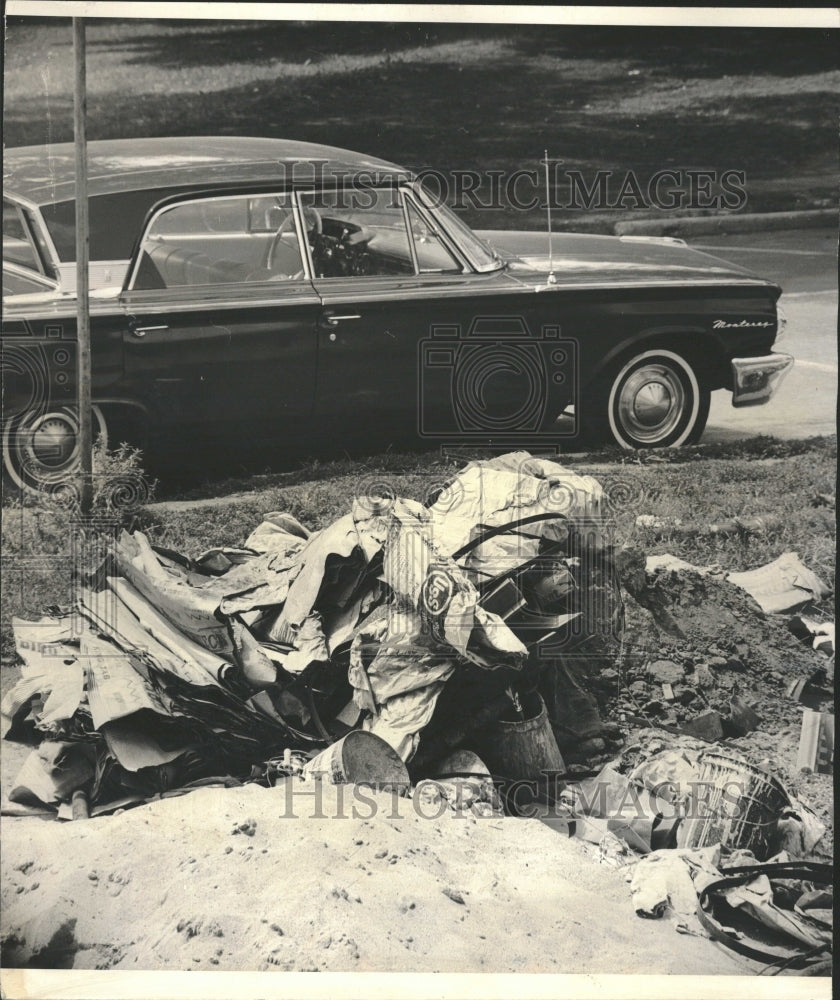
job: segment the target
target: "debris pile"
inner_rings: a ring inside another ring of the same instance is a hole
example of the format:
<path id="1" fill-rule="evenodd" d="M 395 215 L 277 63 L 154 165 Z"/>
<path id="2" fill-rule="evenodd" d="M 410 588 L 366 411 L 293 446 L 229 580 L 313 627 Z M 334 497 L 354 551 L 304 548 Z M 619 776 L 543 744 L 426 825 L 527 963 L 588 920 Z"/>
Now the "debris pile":
<path id="1" fill-rule="evenodd" d="M 567 786 L 550 808 L 536 808 L 534 815 L 558 832 L 594 845 L 599 861 L 626 870 L 635 912 L 645 918 L 669 917 L 679 933 L 706 935 L 769 967 L 824 971 L 832 949 L 832 864 L 813 859 L 828 830 L 817 814 L 779 781 L 769 760 L 757 767 L 729 746 L 723 749 L 685 735 L 673 736 L 661 730 L 645 730 L 617 757 L 592 778 Z"/>
<path id="2" fill-rule="evenodd" d="M 564 768 L 551 727 L 568 707 L 563 663 L 544 652 L 555 645 L 574 651 L 599 632 L 601 648 L 620 639 L 621 599 L 609 549 L 601 537 L 601 489 L 597 482 L 521 452 L 466 466 L 428 506 L 389 496 L 357 496 L 348 514 L 314 534 L 286 513 L 268 514 L 240 549 L 215 549 L 194 560 L 152 545 L 140 531 L 119 537 L 112 563 L 103 567 L 70 615 L 13 625 L 24 667 L 22 680 L 3 702 L 6 736 L 40 739 L 11 798 L 65 806 L 77 789 L 85 789 L 93 813 L 214 778 L 243 780 L 267 774 L 268 763 L 290 750 L 314 756 L 356 730 L 378 738 L 411 769 L 411 779 L 436 776 L 441 762 L 458 748 L 495 740 L 493 726 L 538 721 L 532 759 L 516 766 Z"/>
<path id="3" fill-rule="evenodd" d="M 710 935 L 749 956 L 786 968 L 811 968 L 831 954 L 830 880 L 819 860 L 831 853 L 830 784 L 818 784 L 833 767 L 833 625 L 805 615 L 827 589 L 791 552 L 751 573 L 731 574 L 610 544 L 609 521 L 600 484 L 546 460 L 518 453 L 468 465 L 425 505 L 392 496 L 356 496 L 346 516 L 314 533 L 284 512 L 268 513 L 240 548 L 215 548 L 195 560 L 151 544 L 142 532 L 122 533 L 112 554 L 81 590 L 77 607 L 37 622 L 13 622 L 23 677 L 2 702 L 3 736 L 35 744 L 8 797 L 19 815 L 48 810 L 64 819 L 85 819 L 205 786 L 330 784 L 388 791 L 423 814 L 469 817 L 529 816 L 597 850 L 599 861 L 628 869 L 635 911 L 646 918 L 672 914 L 682 932 Z M 769 930 L 783 943 L 774 951 L 760 945 Z M 245 818 L 232 832 L 253 838 L 253 823 Z"/>

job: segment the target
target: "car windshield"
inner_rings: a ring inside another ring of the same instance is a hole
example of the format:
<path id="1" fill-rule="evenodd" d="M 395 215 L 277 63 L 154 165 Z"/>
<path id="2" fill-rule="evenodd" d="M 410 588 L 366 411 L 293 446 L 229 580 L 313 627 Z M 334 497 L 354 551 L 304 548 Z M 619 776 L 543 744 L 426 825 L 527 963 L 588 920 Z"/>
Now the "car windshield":
<path id="1" fill-rule="evenodd" d="M 431 210 L 442 223 L 468 257 L 477 271 L 490 271 L 499 269 L 503 264 L 497 254 L 472 231 L 455 213 L 451 208 L 424 189 L 422 185 L 418 185 L 416 189 L 419 193 L 423 204 Z"/>

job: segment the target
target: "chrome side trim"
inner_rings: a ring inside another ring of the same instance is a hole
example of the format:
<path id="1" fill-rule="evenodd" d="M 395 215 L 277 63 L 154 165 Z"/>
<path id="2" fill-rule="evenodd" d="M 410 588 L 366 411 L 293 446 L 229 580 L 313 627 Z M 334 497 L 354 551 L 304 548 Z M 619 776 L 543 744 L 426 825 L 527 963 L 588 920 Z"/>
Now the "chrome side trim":
<path id="1" fill-rule="evenodd" d="M 37 281 L 47 286 L 44 291 L 57 291 L 60 287 L 59 282 L 40 272 L 36 272 L 24 266 L 5 260 L 3 260 L 3 270 L 13 273 L 32 281 Z"/>
<path id="2" fill-rule="evenodd" d="M 710 284 L 719 286 L 720 282 L 685 281 L 615 282 L 571 282 L 535 288 L 534 283 L 526 282 L 506 272 L 495 271 L 482 274 L 409 276 L 408 281 L 421 283 L 405 288 L 406 278 L 396 287 L 386 290 L 360 286 L 357 294 L 343 296 L 344 301 L 382 297 L 386 300 L 426 297 L 496 296 L 502 288 L 512 292 L 527 291 L 531 294 L 557 294 L 565 291 L 592 292 L 666 288 L 701 289 Z M 139 298 L 121 298 L 121 305 L 129 310 L 140 310 L 149 314 L 164 312 L 201 311 L 225 308 L 293 306 L 302 302 L 320 302 L 318 295 L 309 283 L 301 280 L 289 283 L 295 290 L 293 295 L 284 295 L 280 282 L 272 287 L 275 293 L 272 297 L 250 297 L 242 292 L 247 285 L 234 286 L 241 294 L 234 298 L 210 299 L 198 302 L 181 300 L 161 301 L 160 294 L 168 290 L 141 290 L 132 295 L 149 295 L 149 305 Z M 75 316 L 75 298 L 68 302 L 57 300 L 53 308 L 37 312 L 15 305 L 13 298 L 5 301 L 5 318 L 40 319 L 64 315 Z M 118 312 L 112 305 L 110 310 L 102 303 L 91 301 L 92 313 Z M 319 288 L 325 293 L 331 283 L 347 282 L 346 278 L 319 279 Z M 746 280 L 726 282 L 726 287 L 756 287 L 755 280 Z M 265 290 L 265 283 L 256 283 L 252 286 Z M 445 283 L 453 286 L 451 290 L 444 288 Z M 180 287 L 169 292 L 183 291 Z M 426 288 L 426 282 L 434 287 Z"/>

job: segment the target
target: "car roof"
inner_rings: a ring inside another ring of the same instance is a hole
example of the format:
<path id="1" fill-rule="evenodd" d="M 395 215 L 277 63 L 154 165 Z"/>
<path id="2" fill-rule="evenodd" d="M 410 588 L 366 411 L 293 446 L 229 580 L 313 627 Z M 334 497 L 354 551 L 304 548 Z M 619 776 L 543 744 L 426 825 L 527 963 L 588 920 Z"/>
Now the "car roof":
<path id="1" fill-rule="evenodd" d="M 88 143 L 88 197 L 150 189 L 208 186 L 269 181 L 312 181 L 317 176 L 327 179 L 345 180 L 364 174 L 388 177 L 407 177 L 409 172 L 392 163 L 339 148 L 319 144 L 269 138 L 226 136 L 193 136 L 92 141 Z M 75 148 L 73 143 L 8 148 L 4 152 L 4 187 L 7 192 L 42 206 L 75 198 Z"/>

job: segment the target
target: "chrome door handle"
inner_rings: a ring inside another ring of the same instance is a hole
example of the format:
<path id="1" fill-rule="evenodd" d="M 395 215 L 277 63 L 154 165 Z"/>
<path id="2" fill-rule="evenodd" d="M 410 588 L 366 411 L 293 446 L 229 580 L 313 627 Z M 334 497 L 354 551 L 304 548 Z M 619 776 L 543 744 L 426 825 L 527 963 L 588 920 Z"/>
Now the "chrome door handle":
<path id="1" fill-rule="evenodd" d="M 147 333 L 157 331 L 165 331 L 169 329 L 167 325 L 160 325 L 156 326 L 138 327 L 132 329 L 132 332 L 135 337 L 141 338 L 145 337 Z"/>
<path id="2" fill-rule="evenodd" d="M 327 327 L 332 327 L 337 326 L 339 322 L 350 320 L 356 320 L 361 319 L 361 314 L 338 314 L 324 313 L 320 320 L 320 325 Z"/>

